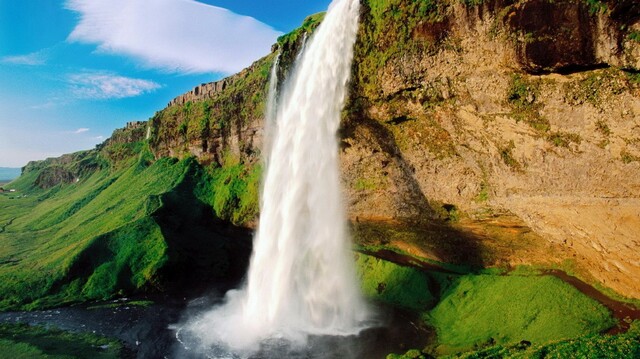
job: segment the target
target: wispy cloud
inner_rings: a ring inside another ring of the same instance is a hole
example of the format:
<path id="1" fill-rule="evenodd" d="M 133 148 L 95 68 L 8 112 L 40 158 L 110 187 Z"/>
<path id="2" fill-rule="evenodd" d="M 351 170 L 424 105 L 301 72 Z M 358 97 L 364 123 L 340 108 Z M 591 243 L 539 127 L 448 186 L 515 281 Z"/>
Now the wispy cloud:
<path id="1" fill-rule="evenodd" d="M 69 36 L 67 40 L 85 43 L 97 44 L 100 51 L 134 57 L 147 66 L 177 72 L 194 73 L 217 72 L 230 73 L 240 70 L 270 51 L 270 47 L 281 33 L 253 18 L 236 14 L 225 9 L 190 0 L 120 0 L 104 1 L 82 0 L 67 0 L 66 7 L 80 14 L 80 21 Z"/>
<path id="2" fill-rule="evenodd" d="M 45 65 L 47 57 L 43 51 L 38 51 L 32 53 L 23 55 L 7 56 L 1 58 L 0 61 L 7 64 L 20 65 L 34 66 Z"/>
<path id="3" fill-rule="evenodd" d="M 89 71 L 70 75 L 68 78 L 73 95 L 77 98 L 84 99 L 97 99 L 101 100 L 108 99 L 118 99 L 138 96 L 155 90 L 161 87 L 161 85 L 153 81 L 141 79 L 129 78 L 106 72 L 92 72 Z"/>
<path id="4" fill-rule="evenodd" d="M 74 131 L 73 130 L 73 134 L 79 134 L 87 132 L 91 129 L 88 128 L 80 128 L 78 129 Z"/>

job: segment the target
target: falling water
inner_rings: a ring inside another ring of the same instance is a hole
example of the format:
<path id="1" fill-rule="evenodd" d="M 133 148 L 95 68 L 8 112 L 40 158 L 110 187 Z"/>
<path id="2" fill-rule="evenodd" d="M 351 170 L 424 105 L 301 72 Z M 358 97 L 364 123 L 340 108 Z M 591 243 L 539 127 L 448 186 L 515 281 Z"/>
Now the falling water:
<path id="1" fill-rule="evenodd" d="M 359 15 L 359 0 L 333 0 L 323 22 L 310 39 L 277 101 L 277 105 L 271 114 L 276 119 L 273 135 L 269 140 L 269 152 L 262 196 L 259 226 L 254 239 L 254 248 L 245 289 L 228 292 L 226 304 L 205 315 L 190 326 L 190 331 L 199 331 L 205 344 L 213 345 L 222 343 L 235 350 L 252 350 L 266 339 L 279 338 L 295 343 L 303 343 L 309 334 L 343 335 L 356 333 L 366 318 L 366 309 L 359 293 L 349 247 L 339 176 L 337 132 L 346 93 L 346 86 L 350 73 Z M 276 98 L 273 92 L 270 96 L 275 104 Z"/>
<path id="2" fill-rule="evenodd" d="M 268 96 L 266 105 L 264 130 L 263 139 L 263 158 L 265 165 L 267 165 L 273 140 L 275 134 L 277 117 L 278 90 L 278 70 L 280 55 L 279 51 L 272 66 L 269 79 Z"/>

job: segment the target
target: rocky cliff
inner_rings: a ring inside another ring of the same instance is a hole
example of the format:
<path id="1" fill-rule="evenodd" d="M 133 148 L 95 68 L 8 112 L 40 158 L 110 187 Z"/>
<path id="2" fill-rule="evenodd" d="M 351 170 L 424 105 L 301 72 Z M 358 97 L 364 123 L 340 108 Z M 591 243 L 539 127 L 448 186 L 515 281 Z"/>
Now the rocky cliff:
<path id="1" fill-rule="evenodd" d="M 533 0 L 511 1 L 449 1 L 367 0 L 363 4 L 349 102 L 344 114 L 341 156 L 345 191 L 356 240 L 362 245 L 385 244 L 418 255 L 447 262 L 466 262 L 482 266 L 563 263 L 585 279 L 599 282 L 627 296 L 640 297 L 640 285 L 633 279 L 640 275 L 637 234 L 640 227 L 640 7 L 634 1 Z M 200 86 L 174 100 L 149 122 L 151 150 L 156 157 L 195 155 L 202 164 L 216 168 L 239 164 L 250 170 L 259 164 L 264 106 L 269 71 L 277 52 L 281 53 L 280 77 L 284 78 L 305 38 L 321 20 L 321 15 L 309 18 L 301 29 L 280 39 L 273 53 L 228 79 Z M 252 225 L 254 219 L 244 218 L 244 223 Z"/>

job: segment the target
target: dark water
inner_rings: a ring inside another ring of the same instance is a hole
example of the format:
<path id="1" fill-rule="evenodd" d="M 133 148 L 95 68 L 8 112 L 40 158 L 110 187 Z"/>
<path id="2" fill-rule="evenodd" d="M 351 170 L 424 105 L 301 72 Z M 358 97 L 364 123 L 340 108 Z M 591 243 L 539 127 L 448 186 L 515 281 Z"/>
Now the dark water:
<path id="1" fill-rule="evenodd" d="M 32 312 L 14 312 L 0 313 L 0 322 L 11 322 L 47 326 L 75 332 L 90 332 L 119 339 L 123 342 L 131 358 L 240 358 L 263 359 L 295 358 L 304 359 L 365 358 L 369 359 L 384 358 L 390 353 L 402 353 L 409 349 L 424 347 L 431 334 L 414 315 L 401 311 L 383 307 L 378 307 L 380 325 L 363 330 L 359 335 L 345 336 L 313 336 L 308 339 L 307 345 L 302 348 L 293 347 L 286 342 L 274 340 L 264 343 L 259 351 L 250 355 L 241 355 L 230 353 L 221 348 L 209 348 L 205 351 L 192 349 L 195 338 L 180 337 L 180 323 L 185 321 L 190 315 L 209 309 L 221 301 L 219 296 L 210 296 L 192 300 L 169 298 L 151 298 L 157 303 L 146 308 L 128 305 L 126 300 Z M 120 304 L 115 308 L 90 308 L 105 304 Z"/>

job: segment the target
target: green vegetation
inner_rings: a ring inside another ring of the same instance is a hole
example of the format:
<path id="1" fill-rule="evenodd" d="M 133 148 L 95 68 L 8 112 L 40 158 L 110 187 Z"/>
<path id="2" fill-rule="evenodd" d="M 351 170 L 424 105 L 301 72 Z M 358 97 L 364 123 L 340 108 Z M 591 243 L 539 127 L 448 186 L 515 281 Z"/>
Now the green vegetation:
<path id="1" fill-rule="evenodd" d="M 224 90 L 217 92 L 210 98 L 195 102 L 187 102 L 183 105 L 174 105 L 156 113 L 150 121 L 151 132 L 150 145 L 154 152 L 169 156 L 167 145 L 171 144 L 172 151 L 181 157 L 185 157 L 192 152 L 191 148 L 199 148 L 205 153 L 220 153 L 228 147 L 232 132 L 247 124 L 262 118 L 264 111 L 270 69 L 275 58 L 275 54 L 271 54 L 253 63 L 250 68 L 226 79 Z M 251 147 L 240 148 L 240 152 L 253 159 L 258 155 L 251 153 L 246 153 Z M 214 138 L 221 138 L 221 144 L 209 143 Z"/>
<path id="2" fill-rule="evenodd" d="M 565 101 L 572 105 L 580 105 L 586 103 L 599 107 L 610 96 L 622 93 L 629 88 L 629 84 L 625 79 L 624 71 L 614 68 L 590 71 L 579 77 L 574 81 L 565 84 Z"/>
<path id="3" fill-rule="evenodd" d="M 480 190 L 475 199 L 476 202 L 486 202 L 489 198 L 489 185 L 485 182 L 487 181 L 484 181 L 480 183 Z"/>
<path id="4" fill-rule="evenodd" d="M 640 42 L 640 31 L 633 31 L 628 34 L 628 38 L 633 41 Z"/>
<path id="5" fill-rule="evenodd" d="M 435 210 L 437 217 L 446 222 L 450 222 L 451 223 L 459 221 L 462 214 L 456 205 L 444 203 L 440 201 L 430 201 L 430 206 Z"/>
<path id="6" fill-rule="evenodd" d="M 435 299 L 430 291 L 429 286 L 430 277 L 427 274 L 409 267 L 403 267 L 396 264 L 363 254 L 357 254 L 357 258 L 356 262 L 362 290 L 365 296 L 386 303 L 408 309 L 419 311 L 423 311 L 433 306 Z"/>
<path id="7" fill-rule="evenodd" d="M 379 185 L 377 180 L 373 178 L 360 178 L 358 179 L 357 179 L 354 185 L 355 189 L 359 191 L 370 191 L 375 190 L 377 189 Z"/>
<path id="8" fill-rule="evenodd" d="M 277 40 L 278 45 L 282 48 L 288 49 L 294 47 L 294 44 L 296 44 L 304 33 L 312 33 L 321 23 L 325 16 L 326 12 L 321 12 L 309 16 L 305 18 L 302 25 L 289 33 L 284 35 L 280 36 Z"/>
<path id="9" fill-rule="evenodd" d="M 212 165 L 207 168 L 208 175 L 205 181 L 199 186 L 197 194 L 202 201 L 211 205 L 218 217 L 229 220 L 235 224 L 243 224 L 255 219 L 259 209 L 259 194 L 262 169 L 261 164 L 248 165 L 242 163 L 232 155 L 227 152 L 222 166 Z"/>
<path id="10" fill-rule="evenodd" d="M 577 134 L 573 133 L 561 132 L 560 131 L 556 132 L 548 133 L 547 138 L 554 146 L 568 148 L 571 143 L 580 144 L 581 142 L 581 137 Z"/>
<path id="11" fill-rule="evenodd" d="M 434 49 L 439 42 L 444 39 L 446 32 L 446 26 L 442 25 L 449 7 L 449 3 L 445 1 L 424 0 L 416 1 L 394 0 L 368 0 L 368 10 L 361 22 L 367 26 L 361 26 L 355 50 L 355 63 L 357 67 L 356 73 L 358 86 L 362 86 L 361 90 L 363 95 L 372 100 L 381 100 L 379 73 L 388 63 L 424 53 Z"/>
<path id="12" fill-rule="evenodd" d="M 585 0 L 585 1 L 589 7 L 589 11 L 592 15 L 597 13 L 606 11 L 608 8 L 606 3 L 601 0 Z"/>
<path id="13" fill-rule="evenodd" d="M 497 345 L 476 351 L 443 357 L 449 359 L 532 359 L 547 358 L 551 359 L 572 358 L 628 359 L 634 359 L 640 357 L 640 323 L 635 322 L 627 333 L 612 335 L 605 335 L 591 334 L 572 339 L 555 340 L 545 344 L 539 345 L 526 341 L 508 345 Z M 427 359 L 426 353 L 413 349 L 402 355 L 390 354 L 386 359 Z"/>
<path id="14" fill-rule="evenodd" d="M 559 340 L 584 337 L 589 338 L 600 338 L 597 333 L 612 327 L 615 323 L 608 310 L 596 301 L 587 297 L 570 285 L 552 276 L 540 275 L 538 271 L 523 269 L 507 274 L 497 271 L 488 271 L 457 274 L 437 271 L 426 271 L 410 267 L 405 267 L 358 253 L 356 262 L 364 294 L 375 300 L 421 312 L 426 323 L 433 327 L 437 335 L 436 339 L 427 346 L 424 352 L 433 355 L 448 355 L 486 348 L 516 347 L 520 342 L 528 342 L 533 347 L 539 348 Z M 390 356 L 390 358 L 420 358 L 421 352 L 413 351 L 402 356 Z"/>
<path id="15" fill-rule="evenodd" d="M 71 333 L 53 329 L 46 329 L 42 327 L 33 327 L 25 325 L 5 324 L 0 324 L 0 352 L 4 358 L 21 359 L 53 358 L 58 359 L 84 358 L 89 359 L 105 359 L 121 357 L 123 348 L 119 342 L 92 334 L 84 333 Z"/>
<path id="16" fill-rule="evenodd" d="M 640 86 L 640 72 L 632 72 L 628 71 L 630 72 L 625 72 L 625 74 L 627 81 L 631 87 L 636 87 L 636 88 Z"/>
<path id="17" fill-rule="evenodd" d="M 614 325 L 613 321 L 608 310 L 595 301 L 585 296 L 569 285 L 554 277 L 548 276 L 522 276 L 466 275 L 449 282 L 442 291 L 442 299 L 438 304 L 426 317 L 427 321 L 436 328 L 438 339 L 438 346 L 434 349 L 441 354 L 460 352 L 479 347 L 496 344 L 516 343 L 525 340 L 539 344 L 552 340 L 575 337 L 584 334 L 595 334 Z"/>
<path id="18" fill-rule="evenodd" d="M 494 358 L 519 358 L 524 359 L 551 358 L 590 358 L 613 359 L 632 359 L 640 357 L 640 323 L 635 322 L 627 333 L 606 336 L 593 334 L 573 339 L 556 341 L 542 345 L 531 345 L 525 342 L 505 346 L 499 345 L 479 351 L 454 356 L 450 358 L 467 359 Z"/>
<path id="19" fill-rule="evenodd" d="M 611 132 L 610 128 L 604 120 L 598 120 L 596 123 L 596 130 L 606 137 L 610 136 Z"/>
<path id="20" fill-rule="evenodd" d="M 528 124 L 540 134 L 543 135 L 550 130 L 550 126 L 549 121 L 540 115 L 540 104 L 535 101 L 539 96 L 539 82 L 531 81 L 521 74 L 516 73 L 512 75 L 510 86 L 508 90 L 507 97 L 509 103 L 513 109 L 513 116 L 517 122 L 523 121 Z"/>
<path id="21" fill-rule="evenodd" d="M 515 148 L 515 144 L 512 139 L 508 144 L 508 145 L 500 149 L 500 155 L 504 163 L 515 171 L 522 171 L 522 167 L 520 163 L 515 159 L 513 155 L 513 151 Z"/>

